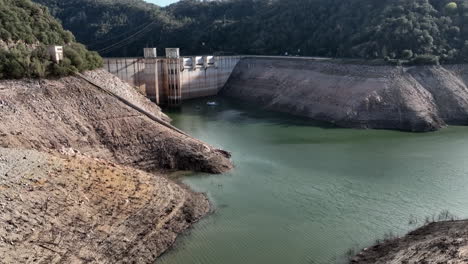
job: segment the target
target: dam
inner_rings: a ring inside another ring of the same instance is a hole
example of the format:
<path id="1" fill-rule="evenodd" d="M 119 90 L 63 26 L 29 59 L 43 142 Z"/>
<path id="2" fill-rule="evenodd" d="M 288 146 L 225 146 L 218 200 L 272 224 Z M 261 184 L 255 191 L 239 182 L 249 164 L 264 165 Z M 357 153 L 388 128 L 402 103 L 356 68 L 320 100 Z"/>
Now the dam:
<path id="1" fill-rule="evenodd" d="M 231 97 L 264 109 L 287 113 L 333 124 L 340 127 L 372 129 L 391 129 L 418 132 L 436 131 L 449 125 L 468 125 L 468 66 L 459 64 L 448 65 L 396 66 L 383 63 L 379 64 L 370 64 L 364 61 L 310 57 L 276 56 L 199 56 L 179 57 L 179 49 L 166 49 L 166 57 L 157 57 L 155 48 L 145 49 L 143 58 L 109 58 L 105 60 L 105 69 L 138 89 L 158 105 L 169 106 L 180 106 L 183 100 L 198 98 L 220 94 L 224 97 Z"/>
<path id="2" fill-rule="evenodd" d="M 178 48 L 166 48 L 166 57 L 158 57 L 156 48 L 144 48 L 144 57 L 128 58 L 104 58 L 104 69 L 118 77 L 136 88 L 150 99 L 159 105 L 170 106 L 179 106 L 183 100 L 215 95 L 223 88 L 235 67 L 240 60 L 242 56 L 214 56 L 210 55 L 202 56 L 192 56 L 180 57 Z"/>

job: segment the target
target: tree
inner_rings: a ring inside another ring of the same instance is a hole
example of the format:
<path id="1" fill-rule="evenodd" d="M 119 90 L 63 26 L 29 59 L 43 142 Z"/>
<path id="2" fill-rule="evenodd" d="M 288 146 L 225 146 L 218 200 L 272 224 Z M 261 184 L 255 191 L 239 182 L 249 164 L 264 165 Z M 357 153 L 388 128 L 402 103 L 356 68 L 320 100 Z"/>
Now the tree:
<path id="1" fill-rule="evenodd" d="M 455 2 L 451 2 L 449 3 L 445 6 L 445 10 L 450 13 L 455 13 L 457 11 L 458 7 L 457 3 Z"/>
<path id="2" fill-rule="evenodd" d="M 414 58 L 415 54 L 423 54 L 439 57 L 445 63 L 462 61 L 466 59 L 460 51 L 468 37 L 468 1 L 462 0 L 451 1 L 439 0 L 248 0 L 201 1 L 197 0 L 184 0 L 164 8 L 149 4 L 141 0 L 72 0 L 68 1 L 46 0 L 35 0 L 48 6 L 63 22 L 65 27 L 73 32 L 82 43 L 106 56 L 141 56 L 142 47 L 153 46 L 163 47 L 178 46 L 184 54 L 197 54 L 209 52 L 276 55 L 281 53 L 301 50 L 301 55 L 318 56 L 349 57 L 367 59 L 382 59 L 387 56 L 397 59 Z M 124 38 L 132 35 L 131 39 Z"/>
<path id="3" fill-rule="evenodd" d="M 60 24 L 48 13 L 46 8 L 34 3 L 29 0 L 0 0 L 0 40 L 8 45 L 0 47 L 0 78 L 16 78 L 31 77 L 40 78 L 53 75 L 62 76 L 68 75 L 78 71 L 91 70 L 102 66 L 102 59 L 97 53 L 88 51 L 84 46 L 75 42 L 74 37 L 71 32 L 64 30 Z M 53 63 L 47 49 L 49 44 L 58 45 L 64 45 L 65 52 L 63 61 L 59 64 Z"/>

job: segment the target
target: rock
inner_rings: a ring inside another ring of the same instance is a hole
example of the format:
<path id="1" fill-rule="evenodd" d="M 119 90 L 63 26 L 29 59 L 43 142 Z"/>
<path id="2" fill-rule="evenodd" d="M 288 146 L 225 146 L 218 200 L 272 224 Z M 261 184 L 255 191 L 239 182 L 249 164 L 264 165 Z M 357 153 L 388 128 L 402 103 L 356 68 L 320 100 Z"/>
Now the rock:
<path id="1" fill-rule="evenodd" d="M 372 247 L 364 249 L 351 258 L 350 262 L 358 264 L 376 264 L 399 263 L 429 263 L 434 264 L 443 263 L 462 264 L 467 263 L 468 255 L 468 240 L 461 238 L 456 238 L 459 236 L 468 237 L 468 220 L 462 221 L 449 221 L 432 223 L 411 232 L 404 237 L 385 240 L 385 241 Z"/>

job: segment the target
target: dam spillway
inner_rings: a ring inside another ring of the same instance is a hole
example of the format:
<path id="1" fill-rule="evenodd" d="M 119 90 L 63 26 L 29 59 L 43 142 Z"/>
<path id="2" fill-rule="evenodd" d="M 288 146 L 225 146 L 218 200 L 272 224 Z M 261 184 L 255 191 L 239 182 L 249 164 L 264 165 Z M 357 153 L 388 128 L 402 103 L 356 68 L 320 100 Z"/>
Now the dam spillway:
<path id="1" fill-rule="evenodd" d="M 166 57 L 157 57 L 154 49 L 145 49 L 145 57 L 115 58 L 104 58 L 104 69 L 133 86 L 146 95 L 150 99 L 160 105 L 177 106 L 184 100 L 208 96 L 215 95 L 223 88 L 237 64 L 240 60 L 242 56 L 192 56 L 178 57 L 178 50 L 170 49 L 165 53 L 173 53 Z"/>

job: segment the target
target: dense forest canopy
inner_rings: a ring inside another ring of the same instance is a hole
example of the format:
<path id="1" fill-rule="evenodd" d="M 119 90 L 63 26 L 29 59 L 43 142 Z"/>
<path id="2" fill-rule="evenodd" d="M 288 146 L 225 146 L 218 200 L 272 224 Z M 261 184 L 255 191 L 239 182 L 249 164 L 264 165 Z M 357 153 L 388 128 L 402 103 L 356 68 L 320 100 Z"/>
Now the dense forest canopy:
<path id="1" fill-rule="evenodd" d="M 83 45 L 76 43 L 72 33 L 63 29 L 60 23 L 48 13 L 47 8 L 39 5 L 28 0 L 0 0 L 0 79 L 9 78 L 58 76 L 63 76 L 78 71 L 93 69 L 102 65 L 102 60 L 97 53 L 88 51 Z M 47 50 L 47 45 L 60 45 L 64 46 L 64 60 L 59 64 L 52 63 L 51 57 Z"/>
<path id="2" fill-rule="evenodd" d="M 184 0 L 164 8 L 137 0 L 37 0 L 37 2 L 47 5 L 55 16 L 84 43 L 106 56 L 140 56 L 142 48 L 147 46 L 168 47 L 172 46 L 180 47 L 183 54 L 222 53 L 253 54 L 265 54 L 278 55 L 287 53 L 292 55 L 362 58 L 366 59 L 407 60 L 416 63 L 459 62 L 468 60 L 468 0 L 235 0 L 213 1 Z"/>

